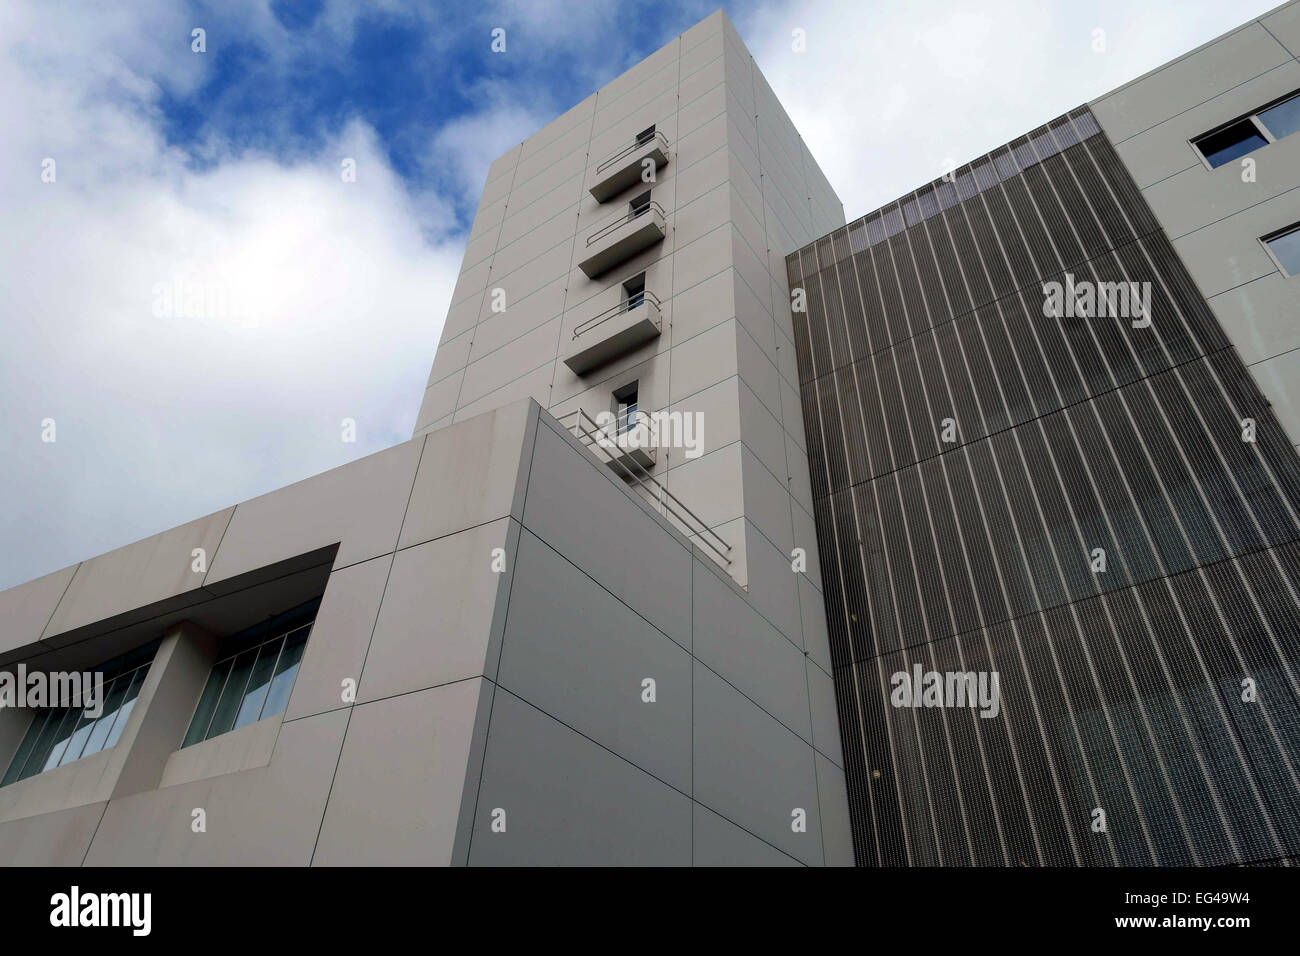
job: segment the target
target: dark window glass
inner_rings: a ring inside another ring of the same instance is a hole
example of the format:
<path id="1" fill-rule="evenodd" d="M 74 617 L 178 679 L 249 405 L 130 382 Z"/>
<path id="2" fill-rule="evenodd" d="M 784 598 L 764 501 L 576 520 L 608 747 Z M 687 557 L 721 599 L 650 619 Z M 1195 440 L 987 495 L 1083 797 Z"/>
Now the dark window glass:
<path id="1" fill-rule="evenodd" d="M 1218 168 L 1267 144 L 1267 140 L 1262 136 L 1251 120 L 1247 118 L 1239 121 L 1222 130 L 1204 137 L 1194 143 L 1212 167 Z"/>
<path id="2" fill-rule="evenodd" d="M 117 677 L 106 690 L 106 699 L 101 716 L 97 719 L 86 744 L 84 755 L 89 755 L 103 749 L 116 717 L 117 712 L 130 686 L 133 677 L 132 673 Z"/>
<path id="3" fill-rule="evenodd" d="M 259 718 L 283 643 L 283 638 L 264 643 L 260 648 L 234 724 L 235 729 L 256 721 Z"/>
<path id="4" fill-rule="evenodd" d="M 319 601 L 318 599 L 226 639 L 200 696 L 188 729 L 181 746 L 186 747 L 284 712 Z"/>
<path id="5" fill-rule="evenodd" d="M 1300 94 L 1259 114 L 1260 119 L 1277 140 L 1290 135 L 1300 130 Z"/>
<path id="6" fill-rule="evenodd" d="M 613 392 L 613 399 L 617 433 L 622 434 L 635 426 L 638 403 L 638 387 L 639 383 L 634 381 Z"/>
<path id="7" fill-rule="evenodd" d="M 627 309 L 632 309 L 642 304 L 644 300 L 645 284 L 645 273 L 643 272 L 625 282 L 623 286 L 626 297 Z"/>
<path id="8" fill-rule="evenodd" d="M 65 711 L 58 730 L 53 739 L 53 743 L 42 766 L 42 772 L 52 769 L 57 766 L 80 718 L 81 710 L 69 708 Z"/>
<path id="9" fill-rule="evenodd" d="M 104 745 L 105 749 L 114 746 L 118 741 L 125 728 L 148 670 L 141 668 L 135 672 L 121 705 L 118 710 Z"/>
<path id="10" fill-rule="evenodd" d="M 78 759 L 82 756 L 88 738 L 97 719 L 89 716 L 85 712 L 81 712 L 77 726 L 69 740 L 60 760 L 60 765 L 72 762 Z"/>
<path id="11" fill-rule="evenodd" d="M 309 627 L 303 627 L 288 636 L 276 667 L 261 715 L 262 719 L 276 715 L 284 712 L 302 657 L 309 631 Z"/>
<path id="12" fill-rule="evenodd" d="M 142 685 L 159 642 L 154 641 L 91 669 L 90 673 L 103 675 L 99 713 L 92 713 L 81 707 L 46 708 L 35 715 L 12 759 L 0 785 L 5 785 L 92 755 L 115 744 L 126 720 L 117 721 L 119 705 L 131 684 Z M 118 725 L 117 736 L 111 732 L 116 721 Z M 88 706 L 92 703 L 89 698 L 80 702 Z"/>
<path id="13" fill-rule="evenodd" d="M 1267 240 L 1267 245 L 1288 275 L 1293 276 L 1300 275 L 1300 226 L 1291 231 Z"/>
<path id="14" fill-rule="evenodd" d="M 60 726 L 66 714 L 66 709 L 58 708 L 51 711 L 48 721 L 42 726 L 35 745 L 22 771 L 23 777 L 42 772 L 47 757 L 56 740 Z"/>
<path id="15" fill-rule="evenodd" d="M 244 691 L 248 683 L 256 659 L 257 649 L 253 648 L 245 651 L 236 657 L 206 736 L 210 737 L 220 735 L 233 729 L 234 721 L 242 704 Z"/>
<path id="16" fill-rule="evenodd" d="M 18 779 L 28 758 L 35 748 L 44 728 L 51 716 L 50 710 L 36 713 L 0 785 L 6 785 Z"/>
<path id="17" fill-rule="evenodd" d="M 230 658 L 215 665 L 210 673 L 188 732 L 182 746 L 188 746 L 204 739 L 233 664 L 234 659 Z"/>

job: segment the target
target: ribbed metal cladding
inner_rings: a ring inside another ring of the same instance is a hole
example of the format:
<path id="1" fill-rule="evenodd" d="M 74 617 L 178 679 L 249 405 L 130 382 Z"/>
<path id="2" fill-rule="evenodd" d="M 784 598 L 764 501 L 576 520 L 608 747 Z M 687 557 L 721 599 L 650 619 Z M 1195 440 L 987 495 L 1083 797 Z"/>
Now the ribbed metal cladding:
<path id="1" fill-rule="evenodd" d="M 857 860 L 865 865 L 1218 865 L 1300 861 L 1300 461 L 1092 115 L 1082 107 L 788 257 L 790 288 L 805 290 L 806 310 L 792 312 Z M 1045 318 L 1045 283 L 1067 281 L 1150 284 L 1150 325 L 1119 317 Z M 1001 706 L 995 717 L 968 706 L 895 707 L 893 675 L 922 671 L 998 674 Z M 1243 440 L 1246 419 L 1255 421 L 1255 441 Z"/>

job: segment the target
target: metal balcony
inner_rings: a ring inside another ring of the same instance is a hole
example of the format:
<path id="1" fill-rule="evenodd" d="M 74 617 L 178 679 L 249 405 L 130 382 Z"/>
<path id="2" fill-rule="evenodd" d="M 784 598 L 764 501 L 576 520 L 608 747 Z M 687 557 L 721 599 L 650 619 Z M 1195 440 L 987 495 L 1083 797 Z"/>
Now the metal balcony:
<path id="1" fill-rule="evenodd" d="M 583 258 L 578 262 L 579 267 L 589 279 L 625 261 L 657 242 L 662 241 L 666 234 L 666 218 L 664 210 L 657 202 L 651 201 L 645 205 L 601 226 L 587 238 Z"/>
<path id="2" fill-rule="evenodd" d="M 656 170 L 668 163 L 668 142 L 662 131 L 658 131 L 645 141 L 638 141 L 622 149 L 596 166 L 588 178 L 592 183 L 588 192 L 599 202 L 605 202 L 634 185 L 644 181 L 645 160 L 652 159 Z"/>
<path id="3" fill-rule="evenodd" d="M 662 327 L 660 302 L 654 294 L 646 291 L 632 297 L 580 324 L 574 331 L 562 359 L 575 375 L 581 375 L 626 353 L 660 335 Z"/>
<path id="4" fill-rule="evenodd" d="M 647 478 L 657 459 L 657 449 L 649 415 L 641 411 L 635 411 L 629 414 L 615 416 L 613 420 L 597 430 L 593 437 L 600 448 L 605 451 L 609 459 L 609 464 L 627 478 L 625 470 L 634 473 L 644 472 Z"/>
<path id="5" fill-rule="evenodd" d="M 618 443 L 617 426 L 601 427 L 583 410 L 579 409 L 559 417 L 558 421 L 642 496 L 644 500 L 680 531 L 707 551 L 722 568 L 729 569 L 732 563 L 732 547 L 648 471 L 654 464 L 654 448 L 629 449 L 627 441 L 622 448 Z M 645 423 L 650 418 L 643 411 L 635 414 L 636 430 L 649 430 Z"/>

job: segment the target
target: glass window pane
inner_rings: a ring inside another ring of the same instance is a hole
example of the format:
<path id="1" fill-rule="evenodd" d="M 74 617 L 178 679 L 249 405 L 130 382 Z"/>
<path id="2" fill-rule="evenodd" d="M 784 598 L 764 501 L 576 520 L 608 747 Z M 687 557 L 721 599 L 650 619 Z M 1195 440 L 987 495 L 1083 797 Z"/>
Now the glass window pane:
<path id="1" fill-rule="evenodd" d="M 44 772 L 91 755 L 115 743 L 123 730 L 133 702 L 148 673 L 149 664 L 160 642 L 155 640 L 94 669 L 106 675 L 119 674 L 114 679 L 106 679 L 98 691 L 102 708 L 98 716 L 87 712 L 85 707 L 46 709 L 34 715 L 14 756 L 6 770 L 0 786 Z M 124 663 L 135 668 L 125 674 L 119 673 Z"/>
<path id="2" fill-rule="evenodd" d="M 235 729 L 258 720 L 277 661 L 284 642 L 282 638 L 266 643 L 261 646 L 234 724 Z"/>
<path id="3" fill-rule="evenodd" d="M 106 690 L 106 699 L 102 715 L 95 722 L 83 751 L 83 756 L 88 756 L 102 750 L 113 724 L 119 707 L 132 679 L 132 675 L 128 674 L 114 679 Z"/>
<path id="4" fill-rule="evenodd" d="M 70 763 L 80 758 L 88 738 L 97 719 L 89 716 L 84 710 L 80 710 L 78 723 L 60 759 L 60 765 Z"/>
<path id="5" fill-rule="evenodd" d="M 57 737 L 58 730 L 66 711 L 59 709 L 51 710 L 50 716 L 20 776 L 21 779 L 41 772 L 45 760 Z"/>
<path id="6" fill-rule="evenodd" d="M 256 658 L 256 648 L 242 652 L 235 658 L 233 667 L 205 738 L 210 738 L 224 733 L 232 729 L 235 719 L 243 700 L 244 692 Z"/>
<path id="7" fill-rule="evenodd" d="M 1296 96 L 1259 114 L 1259 117 L 1275 138 L 1280 139 L 1290 135 L 1300 130 L 1300 96 Z"/>
<path id="8" fill-rule="evenodd" d="M 117 743 L 129 718 L 142 684 L 148 672 L 149 667 L 142 667 L 133 672 L 131 682 L 122 703 L 119 708 L 108 736 L 102 749 L 109 749 Z"/>
<path id="9" fill-rule="evenodd" d="M 1212 167 L 1218 168 L 1267 144 L 1265 139 L 1249 119 L 1244 119 L 1218 132 L 1198 140 L 1195 144 L 1205 157 Z"/>
<path id="10" fill-rule="evenodd" d="M 6 785 L 18 779 L 26 761 L 34 749 L 50 716 L 50 711 L 43 711 L 35 714 L 22 742 L 12 760 L 0 786 Z"/>
<path id="11" fill-rule="evenodd" d="M 261 716 L 263 718 L 283 713 L 286 707 L 304 649 L 310 628 L 304 627 L 288 636 L 286 645 L 277 665 L 275 677 L 272 681 Z"/>
<path id="12" fill-rule="evenodd" d="M 1285 234 L 1266 241 L 1270 249 L 1288 275 L 1293 276 L 1300 275 L 1300 227 Z"/>
<path id="13" fill-rule="evenodd" d="M 233 657 L 215 666 L 211 671 L 182 746 L 186 747 L 204 740 L 223 688 L 233 663 Z"/>
<path id="14" fill-rule="evenodd" d="M 80 718 L 80 709 L 69 708 L 64 712 L 64 716 L 53 739 L 53 743 L 39 772 L 43 772 L 57 767 Z"/>
<path id="15" fill-rule="evenodd" d="M 62 709 L 54 709 L 49 712 L 49 716 L 33 749 L 18 779 L 23 779 L 37 773 L 41 772 L 45 759 L 54 743 L 61 722 L 65 713 Z"/>

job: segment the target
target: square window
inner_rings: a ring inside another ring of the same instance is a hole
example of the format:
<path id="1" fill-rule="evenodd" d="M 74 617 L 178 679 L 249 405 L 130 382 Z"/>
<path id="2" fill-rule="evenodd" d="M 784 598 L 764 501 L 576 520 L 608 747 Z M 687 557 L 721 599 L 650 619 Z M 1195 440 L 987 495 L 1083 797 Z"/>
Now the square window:
<path id="1" fill-rule="evenodd" d="M 1279 104 L 1261 112 L 1259 118 L 1274 137 L 1280 139 L 1300 131 L 1300 94 Z"/>
<path id="2" fill-rule="evenodd" d="M 1225 128 L 1196 140 L 1194 144 L 1213 168 L 1218 168 L 1259 148 L 1267 145 L 1267 141 L 1251 120 L 1247 118 L 1236 122 Z"/>
<path id="3" fill-rule="evenodd" d="M 1300 223 L 1286 231 L 1269 238 L 1263 239 L 1266 245 L 1286 275 L 1291 276 L 1300 275 Z"/>
<path id="4" fill-rule="evenodd" d="M 199 698 L 194 714 L 181 746 L 186 747 L 284 712 L 319 603 L 317 599 L 232 636 L 224 641 Z"/>
<path id="5" fill-rule="evenodd" d="M 642 272 L 624 282 L 623 286 L 626 308 L 630 310 L 639 306 L 644 302 L 645 294 L 645 273 Z"/>
<path id="6" fill-rule="evenodd" d="M 613 393 L 614 409 L 616 417 L 616 434 L 622 434 L 630 430 L 635 426 L 637 419 L 638 397 L 638 380 L 618 389 Z"/>
<path id="7" fill-rule="evenodd" d="M 80 707 L 55 707 L 43 709 L 36 712 L 0 784 L 4 786 L 92 755 L 115 745 L 122 734 L 160 642 L 156 640 L 92 669 L 92 673 L 103 673 L 103 695 L 98 714 L 93 715 Z"/>

